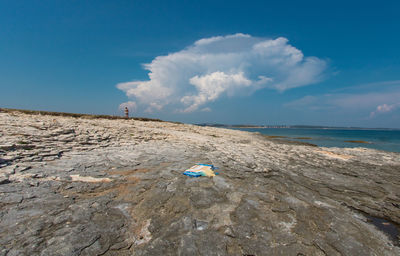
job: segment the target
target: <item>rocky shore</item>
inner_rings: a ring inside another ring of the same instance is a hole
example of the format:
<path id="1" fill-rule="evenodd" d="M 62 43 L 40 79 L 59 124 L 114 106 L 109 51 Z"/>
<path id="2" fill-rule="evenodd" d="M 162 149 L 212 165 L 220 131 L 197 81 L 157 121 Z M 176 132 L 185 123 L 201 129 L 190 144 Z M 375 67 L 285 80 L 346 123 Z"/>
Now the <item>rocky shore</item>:
<path id="1" fill-rule="evenodd" d="M 400 222 L 400 154 L 361 148 L 324 148 L 279 142 L 261 135 L 241 131 L 164 122 L 114 119 L 27 114 L 16 111 L 1 111 L 0 116 L 0 255 L 256 255 L 400 255 L 398 229 Z M 189 178 L 181 173 L 196 163 L 212 164 L 219 167 L 219 175 L 212 177 Z"/>

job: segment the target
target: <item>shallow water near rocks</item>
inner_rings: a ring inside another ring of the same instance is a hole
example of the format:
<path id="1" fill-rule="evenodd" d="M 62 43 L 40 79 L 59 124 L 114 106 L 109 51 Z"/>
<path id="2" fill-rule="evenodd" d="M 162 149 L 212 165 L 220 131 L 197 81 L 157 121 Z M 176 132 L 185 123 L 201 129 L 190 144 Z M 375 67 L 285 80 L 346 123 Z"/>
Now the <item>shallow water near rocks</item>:
<path id="1" fill-rule="evenodd" d="M 400 130 L 377 130 L 337 129 L 308 129 L 286 128 L 235 128 L 235 129 L 252 132 L 259 132 L 259 133 L 271 136 L 278 136 L 285 139 L 309 143 L 322 147 L 337 147 L 344 148 L 363 147 L 394 152 L 400 152 Z"/>

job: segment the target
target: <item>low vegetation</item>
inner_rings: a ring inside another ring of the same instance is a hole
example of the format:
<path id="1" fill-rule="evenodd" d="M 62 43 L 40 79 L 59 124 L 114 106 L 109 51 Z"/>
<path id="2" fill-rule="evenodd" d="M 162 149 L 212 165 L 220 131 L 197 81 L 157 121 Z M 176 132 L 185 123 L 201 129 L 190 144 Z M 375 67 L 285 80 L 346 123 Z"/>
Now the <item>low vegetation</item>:
<path id="1" fill-rule="evenodd" d="M 54 112 L 50 111 L 44 111 L 28 110 L 18 109 L 0 108 L 0 112 L 4 112 L 11 113 L 16 112 L 34 115 L 48 115 L 55 116 L 72 117 L 77 118 L 98 119 L 126 119 L 126 118 L 122 116 L 104 115 L 83 114 L 77 113 Z M 131 119 L 141 121 L 149 121 L 164 122 L 162 121 L 164 120 L 141 117 L 129 117 L 128 119 Z"/>

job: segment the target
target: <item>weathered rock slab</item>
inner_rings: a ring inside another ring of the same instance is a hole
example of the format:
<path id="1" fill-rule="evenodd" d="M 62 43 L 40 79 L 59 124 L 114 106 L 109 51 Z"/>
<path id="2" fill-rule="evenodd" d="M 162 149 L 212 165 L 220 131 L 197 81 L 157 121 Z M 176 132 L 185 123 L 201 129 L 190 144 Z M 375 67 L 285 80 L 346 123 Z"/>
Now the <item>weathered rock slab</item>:
<path id="1" fill-rule="evenodd" d="M 240 131 L 162 122 L 145 122 L 133 120 L 113 120 L 29 115 L 16 112 L 0 114 L 0 255 L 400 255 L 398 229 L 400 222 L 400 154 L 367 149 L 318 148 L 309 146 L 278 143 L 258 135 Z M 214 178 L 190 178 L 181 174 L 184 170 L 199 162 L 214 164 L 220 168 Z"/>

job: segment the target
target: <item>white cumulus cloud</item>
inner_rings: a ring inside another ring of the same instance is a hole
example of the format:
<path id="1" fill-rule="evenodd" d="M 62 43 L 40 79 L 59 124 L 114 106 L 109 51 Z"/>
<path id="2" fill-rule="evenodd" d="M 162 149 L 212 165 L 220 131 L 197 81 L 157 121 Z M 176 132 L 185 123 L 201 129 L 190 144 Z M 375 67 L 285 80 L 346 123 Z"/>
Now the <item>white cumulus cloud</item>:
<path id="1" fill-rule="evenodd" d="M 314 57 L 305 57 L 300 50 L 290 45 L 286 38 L 266 39 L 238 33 L 238 34 L 200 39 L 188 47 L 180 51 L 157 57 L 150 63 L 143 65 L 148 72 L 149 80 L 119 83 L 116 87 L 125 92 L 128 97 L 136 100 L 139 104 L 145 106 L 149 112 L 163 109 L 167 105 L 175 106 L 179 112 L 191 112 L 201 109 L 208 103 L 214 101 L 223 96 L 249 95 L 262 88 L 269 88 L 282 91 L 319 82 L 327 65 L 325 61 Z"/>

